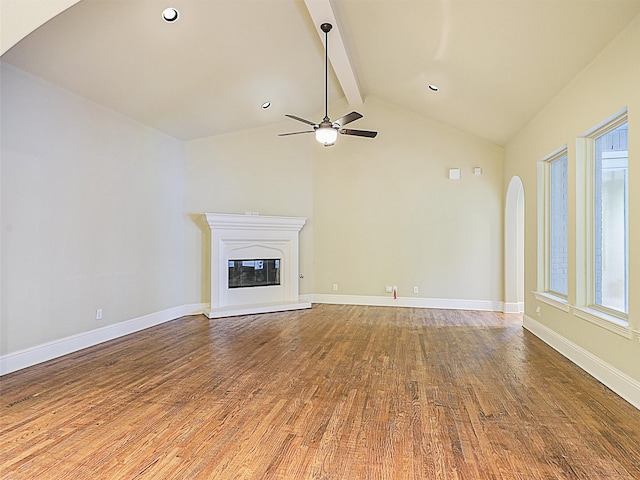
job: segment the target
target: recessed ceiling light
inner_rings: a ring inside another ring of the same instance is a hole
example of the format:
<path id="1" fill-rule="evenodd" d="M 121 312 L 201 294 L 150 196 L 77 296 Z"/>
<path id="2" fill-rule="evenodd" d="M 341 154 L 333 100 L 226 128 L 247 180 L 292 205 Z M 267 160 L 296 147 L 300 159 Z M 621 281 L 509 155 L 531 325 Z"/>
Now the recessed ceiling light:
<path id="1" fill-rule="evenodd" d="M 265 102 L 261 105 L 262 110 L 263 109 L 267 109 L 271 106 L 271 102 L 269 101 L 267 101 Z"/>
<path id="2" fill-rule="evenodd" d="M 163 10 L 162 15 L 163 20 L 168 23 L 172 23 L 178 20 L 179 16 L 179 12 L 174 8 L 170 7 Z"/>
<path id="3" fill-rule="evenodd" d="M 435 85 L 431 84 L 429 84 L 428 87 L 431 91 L 436 92 L 440 91 L 439 90 L 439 87 Z"/>

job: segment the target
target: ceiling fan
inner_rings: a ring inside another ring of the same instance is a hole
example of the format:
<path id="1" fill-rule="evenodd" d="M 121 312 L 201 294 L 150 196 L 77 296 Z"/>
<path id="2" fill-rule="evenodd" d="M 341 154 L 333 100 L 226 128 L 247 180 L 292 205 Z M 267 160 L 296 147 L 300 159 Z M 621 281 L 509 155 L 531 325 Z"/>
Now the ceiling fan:
<path id="1" fill-rule="evenodd" d="M 363 117 L 363 115 L 354 111 L 332 122 L 328 115 L 328 34 L 332 27 L 331 23 L 323 23 L 320 27 L 325 34 L 325 115 L 323 119 L 319 124 L 294 115 L 286 114 L 285 116 L 312 126 L 313 130 L 302 131 L 279 134 L 279 136 L 284 136 L 308 133 L 315 133 L 316 140 L 326 146 L 333 146 L 339 134 L 373 138 L 377 136 L 377 131 L 348 129 L 343 127 L 348 124 Z"/>

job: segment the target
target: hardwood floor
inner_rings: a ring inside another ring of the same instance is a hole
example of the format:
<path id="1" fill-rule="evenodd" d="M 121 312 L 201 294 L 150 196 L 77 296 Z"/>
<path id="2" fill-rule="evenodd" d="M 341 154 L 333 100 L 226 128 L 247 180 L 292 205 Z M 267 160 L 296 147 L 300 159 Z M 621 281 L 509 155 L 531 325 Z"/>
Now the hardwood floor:
<path id="1" fill-rule="evenodd" d="M 0 477 L 10 479 L 446 479 L 640 479 L 640 412 L 521 328 L 520 317 L 493 313 L 378 307 L 315 305 L 312 310 L 211 320 L 203 316 L 186 317 L 1 378 Z"/>

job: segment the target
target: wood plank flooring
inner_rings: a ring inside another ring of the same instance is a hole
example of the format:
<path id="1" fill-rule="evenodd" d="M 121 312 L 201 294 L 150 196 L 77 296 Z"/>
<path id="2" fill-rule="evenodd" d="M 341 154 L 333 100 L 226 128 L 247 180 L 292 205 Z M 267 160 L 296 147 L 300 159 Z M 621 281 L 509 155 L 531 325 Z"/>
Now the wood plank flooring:
<path id="1" fill-rule="evenodd" d="M 640 479 L 640 412 L 521 328 L 519 316 L 477 312 L 378 307 L 315 305 L 312 310 L 211 320 L 203 316 L 186 317 L 34 367 L 2 377 L 0 397 L 1 423 L 0 479 L 341 479 Z"/>

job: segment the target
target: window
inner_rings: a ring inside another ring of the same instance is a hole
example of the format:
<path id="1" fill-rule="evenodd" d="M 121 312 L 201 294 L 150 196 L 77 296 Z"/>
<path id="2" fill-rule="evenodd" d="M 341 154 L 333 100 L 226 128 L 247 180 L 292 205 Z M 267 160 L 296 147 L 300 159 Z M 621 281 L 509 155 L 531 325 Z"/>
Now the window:
<path id="1" fill-rule="evenodd" d="M 591 164 L 593 182 L 592 186 L 593 190 L 591 208 L 593 237 L 590 255 L 592 284 L 591 303 L 596 307 L 624 314 L 628 314 L 628 219 L 629 215 L 628 188 L 628 124 L 625 117 L 608 125 L 593 136 L 593 156 Z"/>
<path id="2" fill-rule="evenodd" d="M 549 281 L 547 290 L 564 298 L 567 298 L 568 282 L 567 274 L 568 270 L 568 163 L 568 158 L 565 149 L 561 154 L 553 157 L 548 163 L 549 180 L 548 197 L 549 201 L 548 214 L 548 271 Z"/>
<path id="3" fill-rule="evenodd" d="M 538 275 L 538 291 L 535 298 L 567 311 L 568 307 L 567 299 L 568 295 L 568 160 L 567 147 L 565 146 L 544 158 L 538 164 L 538 185 L 539 199 L 538 238 L 539 252 Z"/>
<path id="4" fill-rule="evenodd" d="M 576 316 L 627 338 L 632 338 L 628 315 L 629 309 L 629 231 L 628 158 L 628 117 L 626 108 L 578 138 L 576 144 L 576 193 L 577 197 L 576 220 L 576 300 L 573 311 Z"/>

